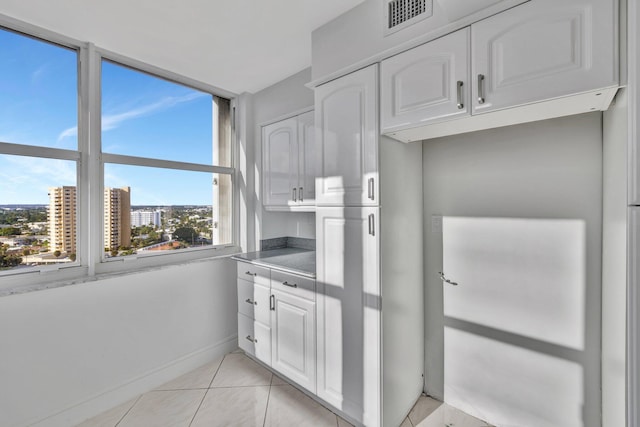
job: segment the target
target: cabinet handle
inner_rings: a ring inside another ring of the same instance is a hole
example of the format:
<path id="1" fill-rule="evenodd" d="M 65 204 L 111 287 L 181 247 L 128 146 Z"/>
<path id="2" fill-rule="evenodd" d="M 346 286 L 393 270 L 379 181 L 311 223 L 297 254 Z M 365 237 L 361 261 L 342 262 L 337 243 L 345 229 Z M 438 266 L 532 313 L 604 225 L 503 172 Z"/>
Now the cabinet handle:
<path id="1" fill-rule="evenodd" d="M 291 284 L 286 281 L 285 281 L 283 282 L 282 283 L 282 284 L 289 287 L 296 288 L 298 287 L 297 284 Z"/>
<path id="2" fill-rule="evenodd" d="M 375 236 L 375 229 L 374 214 L 370 214 L 368 217 L 368 221 L 369 233 L 370 235 Z"/>
<path id="3" fill-rule="evenodd" d="M 303 199 L 303 187 L 299 187 L 299 201 L 301 202 L 305 201 Z"/>
<path id="4" fill-rule="evenodd" d="M 368 197 L 370 200 L 374 200 L 374 178 L 369 178 L 368 183 Z"/>
<path id="5" fill-rule="evenodd" d="M 257 273 L 251 273 L 250 271 L 246 271 L 245 274 L 248 275 L 253 276 L 257 276 Z"/>
<path id="6" fill-rule="evenodd" d="M 477 78 L 478 80 L 478 102 L 479 104 L 483 104 L 485 103 L 484 84 L 485 76 L 482 74 L 478 74 Z"/>
<path id="7" fill-rule="evenodd" d="M 253 305 L 257 305 L 257 302 L 256 301 L 252 301 L 252 300 L 248 298 L 248 299 L 245 300 L 246 303 Z"/>
<path id="8" fill-rule="evenodd" d="M 462 96 L 463 96 L 462 90 L 463 86 L 463 82 L 462 81 L 458 81 L 457 84 L 457 108 L 459 109 L 463 109 L 464 107 Z"/>
<path id="9" fill-rule="evenodd" d="M 459 284 L 456 282 L 454 282 L 446 278 L 443 272 L 438 272 L 441 279 L 443 281 L 454 286 L 456 286 Z"/>
<path id="10" fill-rule="evenodd" d="M 292 190 L 292 199 L 295 203 L 297 200 L 297 189 L 294 187 Z"/>
<path id="11" fill-rule="evenodd" d="M 257 339 L 252 338 L 250 335 L 248 335 L 244 338 L 253 343 L 257 343 L 258 342 Z"/>
<path id="12" fill-rule="evenodd" d="M 271 311 L 275 311 L 275 295 L 272 294 L 270 297 L 270 309 Z"/>

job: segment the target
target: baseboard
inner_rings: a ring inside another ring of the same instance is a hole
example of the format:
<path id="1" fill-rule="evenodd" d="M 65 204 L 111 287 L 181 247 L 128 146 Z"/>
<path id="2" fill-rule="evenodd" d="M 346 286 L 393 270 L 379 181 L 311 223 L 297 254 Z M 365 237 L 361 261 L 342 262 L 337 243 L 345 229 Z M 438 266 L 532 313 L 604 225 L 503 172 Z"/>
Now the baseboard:
<path id="1" fill-rule="evenodd" d="M 36 427 L 67 427 L 72 426 L 121 404 L 161 385 L 168 381 L 226 354 L 237 348 L 237 334 L 226 338 L 217 343 L 184 356 L 159 367 L 153 369 L 137 377 L 103 392 L 97 394 L 48 416 L 27 424 Z"/>

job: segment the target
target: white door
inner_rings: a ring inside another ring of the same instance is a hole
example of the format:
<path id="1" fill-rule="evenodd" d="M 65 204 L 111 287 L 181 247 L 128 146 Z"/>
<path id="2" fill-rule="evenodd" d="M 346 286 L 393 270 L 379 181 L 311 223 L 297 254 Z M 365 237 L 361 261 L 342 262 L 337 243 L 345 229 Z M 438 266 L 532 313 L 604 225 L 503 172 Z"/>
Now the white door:
<path id="1" fill-rule="evenodd" d="M 299 163 L 298 200 L 300 205 L 306 205 L 315 206 L 315 182 L 317 174 L 317 157 L 319 153 L 315 139 L 314 111 L 311 111 L 298 116 L 298 139 Z"/>
<path id="2" fill-rule="evenodd" d="M 444 374 L 444 397 L 446 402 L 494 425 L 550 427 L 565 426 L 584 427 L 585 376 L 583 363 L 587 333 L 585 324 L 586 272 L 586 229 L 583 221 L 578 219 L 443 217 Z M 591 419 L 586 425 L 595 425 Z"/>
<path id="3" fill-rule="evenodd" d="M 473 114 L 497 110 L 534 102 L 616 85 L 618 80 L 615 31 L 616 13 L 615 2 L 610 0 L 564 0 L 560 1 L 539 2 L 535 1 L 513 8 L 472 25 L 471 30 L 472 50 Z"/>
<path id="4" fill-rule="evenodd" d="M 316 369 L 315 302 L 282 292 L 273 290 L 274 303 L 275 309 L 272 313 L 272 367 L 305 388 L 314 393 L 316 389 Z"/>
<path id="5" fill-rule="evenodd" d="M 470 69 L 469 65 L 470 45 L 470 29 L 466 28 L 392 57 L 381 62 L 381 127 L 383 133 L 417 125 L 446 120 L 470 114 Z"/>
<path id="6" fill-rule="evenodd" d="M 297 198 L 298 163 L 297 134 L 297 121 L 295 117 L 265 126 L 262 133 L 263 143 L 262 147 L 263 153 L 264 206 L 286 206 L 294 202 L 294 198 Z"/>
<path id="7" fill-rule="evenodd" d="M 379 208 L 367 207 L 318 207 L 316 211 L 317 261 L 317 353 L 317 395 L 367 426 L 380 426 L 380 396 L 381 367 L 380 358 L 380 304 L 379 263 Z"/>
<path id="8" fill-rule="evenodd" d="M 373 65 L 320 86 L 315 89 L 315 122 L 320 145 L 318 172 L 319 176 L 316 188 L 316 206 L 357 206 L 378 204 L 378 131 L 377 108 L 378 103 L 377 90 L 377 65 Z"/>

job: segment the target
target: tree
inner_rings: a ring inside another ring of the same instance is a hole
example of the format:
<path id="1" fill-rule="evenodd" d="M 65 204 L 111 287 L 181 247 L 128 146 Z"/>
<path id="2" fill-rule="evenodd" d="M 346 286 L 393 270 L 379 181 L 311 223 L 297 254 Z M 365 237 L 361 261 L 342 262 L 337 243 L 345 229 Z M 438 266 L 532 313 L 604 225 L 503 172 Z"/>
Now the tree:
<path id="1" fill-rule="evenodd" d="M 0 229 L 0 235 L 3 236 L 17 235 L 21 234 L 21 232 L 20 228 L 14 227 L 6 227 Z"/>
<path id="2" fill-rule="evenodd" d="M 77 257 L 75 253 L 71 253 L 69 256 L 70 260 L 73 262 L 75 262 Z"/>
<path id="3" fill-rule="evenodd" d="M 190 227 L 178 227 L 173 233 L 173 238 L 180 241 L 187 243 L 193 243 L 198 236 L 198 234 L 194 228 Z"/>
<path id="4" fill-rule="evenodd" d="M 57 250 L 56 249 L 53 253 L 53 255 L 57 258 L 61 255 L 61 251 Z"/>

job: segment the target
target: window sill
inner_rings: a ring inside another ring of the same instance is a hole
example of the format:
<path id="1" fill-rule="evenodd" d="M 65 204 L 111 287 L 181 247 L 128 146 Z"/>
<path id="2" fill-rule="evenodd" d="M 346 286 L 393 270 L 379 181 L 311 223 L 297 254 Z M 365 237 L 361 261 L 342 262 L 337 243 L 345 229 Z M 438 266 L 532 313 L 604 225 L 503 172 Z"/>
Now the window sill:
<path id="1" fill-rule="evenodd" d="M 38 291 L 82 284 L 125 275 L 134 274 L 193 263 L 205 262 L 217 259 L 223 259 L 242 252 L 239 246 L 227 246 L 189 251 L 182 253 L 165 254 L 154 256 L 148 256 L 127 260 L 125 256 L 96 265 L 96 275 L 88 276 L 88 268 L 83 266 L 72 267 L 51 271 L 35 271 L 23 274 L 3 278 L 4 282 L 0 288 L 0 297 L 23 294 Z"/>

